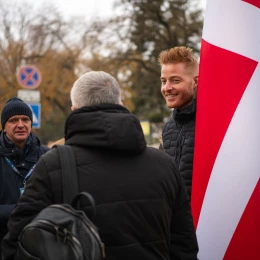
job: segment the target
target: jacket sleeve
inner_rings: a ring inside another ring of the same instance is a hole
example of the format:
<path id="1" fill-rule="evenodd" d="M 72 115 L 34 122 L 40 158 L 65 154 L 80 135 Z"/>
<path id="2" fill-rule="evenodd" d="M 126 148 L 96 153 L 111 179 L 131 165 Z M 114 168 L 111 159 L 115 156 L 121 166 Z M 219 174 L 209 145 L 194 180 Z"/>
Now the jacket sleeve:
<path id="1" fill-rule="evenodd" d="M 14 205 L 0 205 L 0 253 L 1 251 L 1 242 L 4 236 L 7 232 L 7 223 L 11 213 L 14 209 L 16 204 L 12 204 Z M 1 256 L 0 258 L 1 260 Z"/>
<path id="2" fill-rule="evenodd" d="M 197 238 L 195 232 L 189 199 L 184 184 L 182 177 L 178 173 L 176 176 L 178 186 L 174 208 L 172 215 L 171 225 L 170 244 L 170 253 L 171 259 L 179 260 L 197 260 L 198 248 Z"/>
<path id="3" fill-rule="evenodd" d="M 0 223 L 5 222 L 7 222 L 9 217 L 11 213 L 15 207 L 16 204 L 11 204 L 13 205 L 0 205 Z"/>
<path id="4" fill-rule="evenodd" d="M 51 190 L 51 185 L 49 177 L 47 173 L 43 157 L 41 157 L 32 174 L 27 184 L 23 194 L 19 200 L 16 207 L 12 213 L 8 222 L 8 233 L 4 238 L 2 244 L 2 252 L 5 260 L 9 260 L 14 259 L 16 252 L 18 239 L 23 228 L 44 208 L 51 204 L 52 200 L 51 196 L 52 192 Z"/>

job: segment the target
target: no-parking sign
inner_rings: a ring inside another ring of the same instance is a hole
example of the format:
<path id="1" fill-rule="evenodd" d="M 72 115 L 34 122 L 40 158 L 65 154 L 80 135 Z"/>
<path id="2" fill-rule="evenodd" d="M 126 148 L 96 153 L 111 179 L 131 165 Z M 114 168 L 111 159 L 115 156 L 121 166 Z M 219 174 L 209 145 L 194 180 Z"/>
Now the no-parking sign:
<path id="1" fill-rule="evenodd" d="M 21 67 L 20 67 L 17 73 L 17 80 L 19 84 L 22 88 L 29 89 L 35 89 L 40 85 L 41 81 L 41 73 L 37 67 L 33 65 L 25 65 Z"/>

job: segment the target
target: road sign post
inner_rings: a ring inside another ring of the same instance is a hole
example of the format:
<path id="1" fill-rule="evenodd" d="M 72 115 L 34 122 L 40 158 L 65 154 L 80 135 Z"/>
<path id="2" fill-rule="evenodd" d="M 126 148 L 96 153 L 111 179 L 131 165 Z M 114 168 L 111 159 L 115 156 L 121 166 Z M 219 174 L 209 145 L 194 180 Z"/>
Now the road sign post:
<path id="1" fill-rule="evenodd" d="M 26 90 L 18 90 L 17 96 L 22 99 L 22 100 L 28 104 L 32 111 L 33 116 L 33 120 L 32 127 L 35 128 L 40 128 L 41 122 L 41 112 L 40 95 L 40 91 L 34 89 L 38 88 L 41 82 L 42 76 L 41 78 L 41 73 L 37 67 L 33 65 L 28 65 L 23 66 L 18 69 L 17 74 L 17 80 L 19 85 Z"/>

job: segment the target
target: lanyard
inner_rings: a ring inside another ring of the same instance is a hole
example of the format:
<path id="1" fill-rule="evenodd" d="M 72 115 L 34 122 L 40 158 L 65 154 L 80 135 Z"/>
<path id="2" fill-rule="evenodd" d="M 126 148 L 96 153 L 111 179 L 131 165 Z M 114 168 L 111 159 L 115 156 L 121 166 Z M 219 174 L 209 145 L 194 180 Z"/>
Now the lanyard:
<path id="1" fill-rule="evenodd" d="M 24 179 L 23 183 L 25 184 L 27 180 L 30 176 L 32 173 L 32 172 L 36 165 L 36 162 L 28 172 L 25 177 L 23 176 L 11 161 L 6 157 L 4 157 L 7 162 L 10 166 L 17 174 L 23 178 L 24 178 Z"/>

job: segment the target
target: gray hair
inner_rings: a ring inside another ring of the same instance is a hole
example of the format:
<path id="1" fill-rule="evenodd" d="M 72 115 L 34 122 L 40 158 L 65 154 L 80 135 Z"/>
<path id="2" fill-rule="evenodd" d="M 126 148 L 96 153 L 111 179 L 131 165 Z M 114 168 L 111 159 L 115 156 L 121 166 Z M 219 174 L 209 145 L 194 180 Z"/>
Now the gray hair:
<path id="1" fill-rule="evenodd" d="M 119 85 L 115 78 L 109 74 L 105 72 L 101 71 L 91 71 L 84 74 L 76 80 L 71 90 L 70 94 L 72 105 L 73 107 L 78 108 L 85 106 L 89 106 L 102 104 L 106 103 L 107 104 L 121 104 L 121 93 Z"/>

